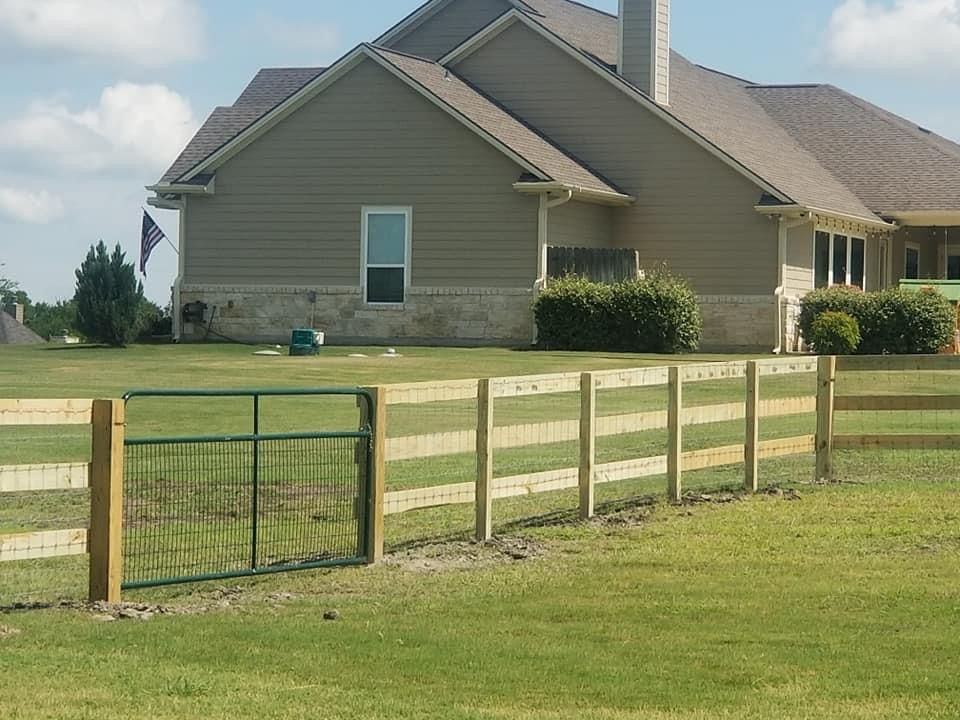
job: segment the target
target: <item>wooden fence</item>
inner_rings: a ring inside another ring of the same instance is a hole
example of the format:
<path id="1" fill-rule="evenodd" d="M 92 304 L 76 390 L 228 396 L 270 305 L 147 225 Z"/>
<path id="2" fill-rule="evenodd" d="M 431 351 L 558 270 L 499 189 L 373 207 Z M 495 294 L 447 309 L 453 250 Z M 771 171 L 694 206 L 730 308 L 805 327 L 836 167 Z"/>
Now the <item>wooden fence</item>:
<path id="1" fill-rule="evenodd" d="M 376 502 L 385 515 L 447 505 L 475 503 L 476 538 L 489 540 L 492 530 L 492 500 L 579 487 L 579 515 L 586 519 L 594 515 L 594 492 L 597 484 L 667 475 L 669 497 L 679 501 L 683 492 L 683 472 L 745 463 L 744 487 L 755 492 L 758 486 L 758 460 L 814 452 L 814 434 L 762 442 L 758 439 L 760 418 L 814 413 L 816 396 L 762 400 L 760 392 L 761 377 L 817 371 L 817 358 L 795 358 L 650 368 L 386 386 L 371 389 L 378 399 L 378 417 L 385 418 L 375 432 L 384 451 L 376 487 L 385 488 L 386 462 L 469 453 L 476 454 L 476 479 L 470 482 L 387 492 Z M 387 438 L 386 406 L 416 404 L 476 400 L 477 421 L 475 429 Z M 501 426 L 493 423 L 498 399 L 576 392 L 580 396 L 579 419 Z M 493 451 L 569 441 L 579 442 L 579 466 L 505 477 L 495 477 Z M 664 455 L 600 464 L 596 460 L 596 438 L 655 430 L 668 430 L 668 452 Z M 658 386 L 667 388 L 669 401 L 665 410 L 597 417 L 596 409 L 597 391 Z M 704 450 L 683 451 L 683 427 L 745 419 L 744 443 Z M 683 388 L 689 384 L 728 379 L 744 379 L 743 401 L 687 408 L 683 402 Z M 382 529 L 376 541 L 382 547 Z"/>
<path id="2" fill-rule="evenodd" d="M 83 463 L 0 466 L 0 495 L 15 492 L 42 492 L 91 488 L 91 527 L 26 533 L 0 536 L 0 562 L 90 554 L 90 600 L 119 601 L 121 576 L 120 555 L 122 513 L 122 470 L 124 423 L 124 403 L 119 400 L 0 400 L 0 426 L 33 426 L 92 425 L 91 463 Z"/>
<path id="3" fill-rule="evenodd" d="M 884 449 L 909 450 L 960 450 L 960 434 L 916 433 L 899 433 L 839 434 L 835 432 L 835 413 L 840 412 L 876 412 L 960 410 L 960 388 L 956 393 L 932 395 L 928 394 L 836 395 L 838 375 L 850 373 L 905 373 L 960 372 L 960 357 L 943 355 L 935 356 L 819 357 L 818 371 L 816 462 L 816 478 L 821 481 L 832 481 L 834 477 L 834 450 Z"/>

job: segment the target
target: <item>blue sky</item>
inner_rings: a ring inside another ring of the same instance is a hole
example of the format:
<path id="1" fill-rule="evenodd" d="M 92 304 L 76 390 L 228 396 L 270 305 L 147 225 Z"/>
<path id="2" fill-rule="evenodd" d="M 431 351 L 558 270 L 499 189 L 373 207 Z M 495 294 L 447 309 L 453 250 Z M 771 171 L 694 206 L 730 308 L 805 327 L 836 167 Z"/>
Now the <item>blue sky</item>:
<path id="1" fill-rule="evenodd" d="M 102 237 L 108 244 L 121 243 L 132 259 L 137 255 L 140 209 L 148 193 L 142 187 L 156 180 L 213 106 L 230 104 L 260 66 L 327 65 L 359 42 L 371 40 L 420 4 L 417 0 L 273 0 L 0 0 L 0 231 L 0 275 L 15 279 L 36 299 L 52 300 L 73 295 L 73 272 L 90 245 Z M 691 60 L 760 82 L 831 82 L 956 140 L 960 140 L 960 105 L 955 78 L 960 74 L 960 0 L 733 0 L 673 0 L 672 45 Z M 176 271 L 176 256 L 168 245 L 156 249 L 145 285 L 150 298 L 165 303 Z M 155 217 L 176 243 L 176 213 L 154 210 Z M 614 13 L 618 0 L 588 0 L 587 4 Z"/>

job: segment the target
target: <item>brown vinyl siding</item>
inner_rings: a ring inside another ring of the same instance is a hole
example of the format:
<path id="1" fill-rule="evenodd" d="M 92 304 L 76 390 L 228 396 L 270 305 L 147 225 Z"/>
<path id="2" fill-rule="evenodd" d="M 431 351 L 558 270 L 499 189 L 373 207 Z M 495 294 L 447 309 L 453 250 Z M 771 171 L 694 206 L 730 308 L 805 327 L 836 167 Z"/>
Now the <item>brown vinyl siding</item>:
<path id="1" fill-rule="evenodd" d="M 449 3 L 416 27 L 387 45 L 393 49 L 426 58 L 437 60 L 512 7 L 506 0 L 469 0 L 468 2 L 458 1 Z"/>
<path id="2" fill-rule="evenodd" d="M 638 199 L 634 205 L 615 210 L 614 245 L 639 249 L 644 268 L 665 262 L 673 271 L 688 278 L 698 293 L 705 295 L 772 295 L 777 285 L 777 225 L 754 211 L 762 190 L 649 111 L 639 103 L 524 26 L 517 23 L 456 65 L 456 71 L 554 140 L 572 154 Z"/>
<path id="3" fill-rule="evenodd" d="M 361 273 L 361 206 L 413 206 L 412 286 L 530 288 L 536 276 L 537 198 L 519 195 L 511 187 L 523 170 L 518 165 L 375 63 L 368 59 L 217 170 L 216 196 L 190 199 L 186 222 L 186 284 L 314 286 L 359 286 Z"/>
<path id="4" fill-rule="evenodd" d="M 549 210 L 548 223 L 548 241 L 550 245 L 568 247 L 594 248 L 611 246 L 613 237 L 614 208 L 593 204 L 573 201 Z"/>
<path id="5" fill-rule="evenodd" d="M 814 222 L 810 223 L 788 230 L 787 241 L 787 255 L 785 283 L 785 294 L 789 296 L 802 296 L 811 291 L 813 287 L 813 252 Z"/>

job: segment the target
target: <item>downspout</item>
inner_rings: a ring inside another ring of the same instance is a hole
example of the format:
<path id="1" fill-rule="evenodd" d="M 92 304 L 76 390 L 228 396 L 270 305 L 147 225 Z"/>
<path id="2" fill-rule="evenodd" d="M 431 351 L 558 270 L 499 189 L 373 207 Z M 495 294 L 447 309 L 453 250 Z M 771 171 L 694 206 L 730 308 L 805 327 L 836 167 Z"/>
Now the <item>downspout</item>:
<path id="1" fill-rule="evenodd" d="M 179 247 L 178 268 L 178 274 L 173 284 L 172 313 L 173 342 L 179 343 L 182 338 L 182 310 L 181 291 L 185 268 L 185 252 L 186 222 L 187 202 L 185 196 L 179 203 L 179 222 L 178 243 Z"/>
<path id="2" fill-rule="evenodd" d="M 779 355 L 784 352 L 784 299 L 786 295 L 787 251 L 788 232 L 809 222 L 809 218 L 803 217 L 788 222 L 782 214 L 779 218 L 778 233 L 778 284 L 774 292 L 775 301 L 777 309 L 776 326 L 776 343 L 772 353 Z"/>
<path id="3" fill-rule="evenodd" d="M 538 222 L 538 260 L 537 277 L 532 288 L 533 302 L 535 303 L 539 295 L 546 286 L 548 273 L 548 226 L 549 210 L 567 203 L 572 199 L 573 194 L 572 190 L 564 190 L 561 197 L 550 200 L 549 193 L 541 193 L 539 197 Z M 536 345 L 538 341 L 538 329 L 534 317 L 532 328 L 532 345 Z"/>

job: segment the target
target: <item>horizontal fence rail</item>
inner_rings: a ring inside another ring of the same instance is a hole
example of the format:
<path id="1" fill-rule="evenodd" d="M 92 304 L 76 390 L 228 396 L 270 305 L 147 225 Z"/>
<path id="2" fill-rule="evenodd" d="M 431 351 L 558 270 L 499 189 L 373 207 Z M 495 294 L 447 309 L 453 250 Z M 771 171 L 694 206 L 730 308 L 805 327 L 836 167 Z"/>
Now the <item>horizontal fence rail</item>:
<path id="1" fill-rule="evenodd" d="M 61 463 L 59 464 L 45 464 L 6 466 L 0 466 L 0 493 L 82 489 L 88 487 L 90 470 L 90 463 Z"/>
<path id="2" fill-rule="evenodd" d="M 0 400 L 0 426 L 25 425 L 87 425 L 91 423 L 92 400 L 73 399 L 67 400 L 50 400 L 17 399 L 13 400 Z"/>

